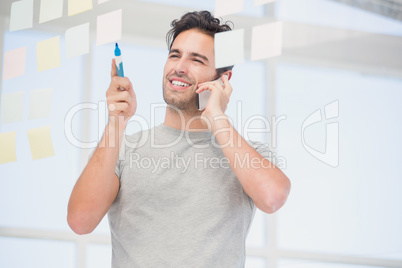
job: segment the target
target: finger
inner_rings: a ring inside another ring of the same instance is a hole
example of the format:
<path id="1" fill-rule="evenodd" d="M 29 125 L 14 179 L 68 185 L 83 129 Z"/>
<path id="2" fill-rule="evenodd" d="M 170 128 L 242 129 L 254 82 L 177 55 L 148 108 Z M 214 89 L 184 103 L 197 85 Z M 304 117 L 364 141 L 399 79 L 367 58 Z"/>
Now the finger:
<path id="1" fill-rule="evenodd" d="M 124 102 L 120 103 L 115 103 L 108 105 L 108 108 L 110 112 L 124 113 L 125 112 L 128 110 L 129 104 Z"/>
<path id="2" fill-rule="evenodd" d="M 197 93 L 199 94 L 200 93 L 206 90 L 208 90 L 208 89 L 204 87 L 201 87 L 197 89 L 196 92 Z"/>
<path id="3" fill-rule="evenodd" d="M 198 88 L 205 87 L 210 87 L 217 88 L 221 87 L 222 89 L 222 87 L 221 83 L 217 80 L 213 81 L 211 81 L 198 84 Z"/>
<path id="4" fill-rule="evenodd" d="M 199 83 L 198 85 L 199 87 L 202 86 L 209 84 L 213 83 L 211 82 L 213 81 L 209 81 L 207 82 Z"/>
<path id="5" fill-rule="evenodd" d="M 195 91 L 198 93 L 202 92 L 206 90 L 208 90 L 212 91 L 217 89 L 217 87 L 215 85 L 211 84 L 205 84 L 201 86 Z"/>
<path id="6" fill-rule="evenodd" d="M 130 94 L 126 91 L 116 91 L 118 92 L 108 97 L 108 101 L 109 103 L 113 103 L 130 102 L 131 98 Z"/>
<path id="7" fill-rule="evenodd" d="M 212 80 L 214 81 L 209 81 L 197 84 L 199 85 L 197 86 L 212 85 L 216 85 L 220 84 L 218 80 Z"/>
<path id="8" fill-rule="evenodd" d="M 117 67 L 116 69 L 115 59 L 112 59 L 112 63 L 111 76 L 112 78 L 116 76 L 117 76 Z"/>
<path id="9" fill-rule="evenodd" d="M 120 86 L 123 87 L 123 88 L 129 90 L 127 89 L 132 89 L 132 84 L 128 77 L 118 77 L 120 82 Z"/>
<path id="10" fill-rule="evenodd" d="M 132 85 L 129 79 L 126 77 L 113 76 L 112 79 L 112 84 L 113 89 L 121 91 L 121 89 L 119 88 L 128 89 L 132 88 Z"/>
<path id="11" fill-rule="evenodd" d="M 135 99 L 133 98 L 136 98 L 136 94 L 135 94 L 131 81 L 130 84 L 127 90 L 127 91 L 131 97 L 131 98 Z"/>

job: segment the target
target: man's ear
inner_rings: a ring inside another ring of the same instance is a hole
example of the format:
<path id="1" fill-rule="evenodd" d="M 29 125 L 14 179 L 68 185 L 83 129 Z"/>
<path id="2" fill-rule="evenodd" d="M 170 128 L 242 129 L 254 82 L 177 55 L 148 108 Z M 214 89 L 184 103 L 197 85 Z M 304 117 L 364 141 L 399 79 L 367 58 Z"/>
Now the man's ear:
<path id="1" fill-rule="evenodd" d="M 229 81 L 231 79 L 232 75 L 232 70 L 227 70 L 229 71 L 225 71 L 225 72 L 221 74 L 223 75 L 227 75 Z"/>

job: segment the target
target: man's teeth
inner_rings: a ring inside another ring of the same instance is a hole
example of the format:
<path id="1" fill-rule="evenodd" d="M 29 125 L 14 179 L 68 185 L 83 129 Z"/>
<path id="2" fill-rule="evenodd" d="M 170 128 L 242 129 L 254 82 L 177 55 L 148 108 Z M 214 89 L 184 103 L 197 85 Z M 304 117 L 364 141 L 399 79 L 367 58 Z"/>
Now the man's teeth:
<path id="1" fill-rule="evenodd" d="M 178 86 L 187 87 L 191 85 L 180 81 L 177 81 L 173 80 L 172 83 L 173 85 Z"/>

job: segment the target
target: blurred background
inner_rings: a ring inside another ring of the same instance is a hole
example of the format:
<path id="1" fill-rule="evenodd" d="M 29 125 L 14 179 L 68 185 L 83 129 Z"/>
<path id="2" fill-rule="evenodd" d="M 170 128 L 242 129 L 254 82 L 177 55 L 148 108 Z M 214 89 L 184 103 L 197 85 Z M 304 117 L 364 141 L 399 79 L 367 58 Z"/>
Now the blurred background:
<path id="1" fill-rule="evenodd" d="M 256 6 L 253 0 L 244 0 L 244 7 L 242 11 L 222 17 L 233 22 L 235 30 L 244 29 L 244 61 L 235 65 L 231 82 L 234 89 L 227 112 L 239 132 L 253 140 L 260 140 L 269 144 L 281 168 L 292 182 L 292 190 L 286 205 L 272 216 L 257 211 L 247 241 L 247 268 L 335 268 L 402 267 L 402 171 L 401 167 L 402 135 L 402 14 L 402 0 L 279 0 Z M 67 202 L 73 186 L 84 167 L 105 126 L 105 93 L 110 81 L 110 67 L 115 43 L 96 44 L 97 17 L 122 8 L 122 34 L 119 44 L 122 51 L 125 73 L 131 80 L 138 99 L 137 115 L 127 129 L 128 135 L 145 126 L 150 127 L 163 123 L 162 73 L 168 50 L 164 39 L 171 21 L 192 10 L 215 10 L 216 0 L 193 1 L 173 0 L 124 1 L 120 0 L 102 1 L 93 0 L 93 9 L 73 16 L 67 16 L 68 0 L 64 0 L 62 17 L 39 24 L 40 0 L 33 1 L 33 28 L 10 32 L 10 11 L 14 0 L 1 0 L 0 5 L 0 29 L 1 73 L 4 72 L 5 52 L 27 46 L 25 72 L 23 76 L 0 80 L 1 98 L 10 93 L 23 92 L 22 105 L 23 109 L 22 120 L 0 124 L 0 133 L 16 132 L 16 161 L 0 164 L 0 267 L 110 268 L 111 250 L 108 223 L 106 217 L 91 235 L 75 236 L 66 223 Z M 282 21 L 280 55 L 259 60 L 251 60 L 253 27 Z M 37 72 L 36 43 L 60 35 L 60 67 Z M 66 57 L 65 33 L 67 29 L 89 22 L 89 51 L 81 56 Z M 29 129 L 49 126 L 54 156 L 33 160 L 30 151 Z M 52 88 L 50 117 L 29 120 L 30 91 L 43 88 Z"/>

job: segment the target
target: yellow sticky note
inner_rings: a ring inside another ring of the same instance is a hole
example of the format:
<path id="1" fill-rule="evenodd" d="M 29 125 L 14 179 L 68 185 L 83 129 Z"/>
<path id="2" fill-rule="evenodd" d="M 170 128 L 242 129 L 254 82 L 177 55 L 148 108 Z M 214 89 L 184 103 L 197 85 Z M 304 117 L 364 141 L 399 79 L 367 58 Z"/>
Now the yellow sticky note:
<path id="1" fill-rule="evenodd" d="M 4 62 L 3 79 L 5 80 L 24 75 L 25 71 L 26 63 L 27 47 L 23 47 L 5 52 L 4 57 Z"/>
<path id="2" fill-rule="evenodd" d="M 60 38 L 58 35 L 57 37 L 51 38 L 37 43 L 37 63 L 38 71 L 43 71 L 61 66 L 60 51 Z"/>
<path id="3" fill-rule="evenodd" d="M 22 30 L 23 29 L 32 28 L 33 26 L 33 0 L 23 0 L 21 1 L 17 1 L 12 3 L 11 7 L 10 18 L 10 31 Z"/>
<path id="4" fill-rule="evenodd" d="M 16 157 L 16 131 L 11 132 L 1 133 L 0 134 L 0 164 L 11 162 L 15 162 L 17 160 Z"/>
<path id="5" fill-rule="evenodd" d="M 92 0 L 68 0 L 68 16 L 72 16 L 77 14 L 93 9 Z"/>
<path id="6" fill-rule="evenodd" d="M 44 126 L 46 127 L 41 127 L 28 130 L 27 132 L 31 150 L 32 158 L 34 160 L 40 159 L 52 156 L 54 156 L 54 152 L 50 133 L 50 126 Z"/>

